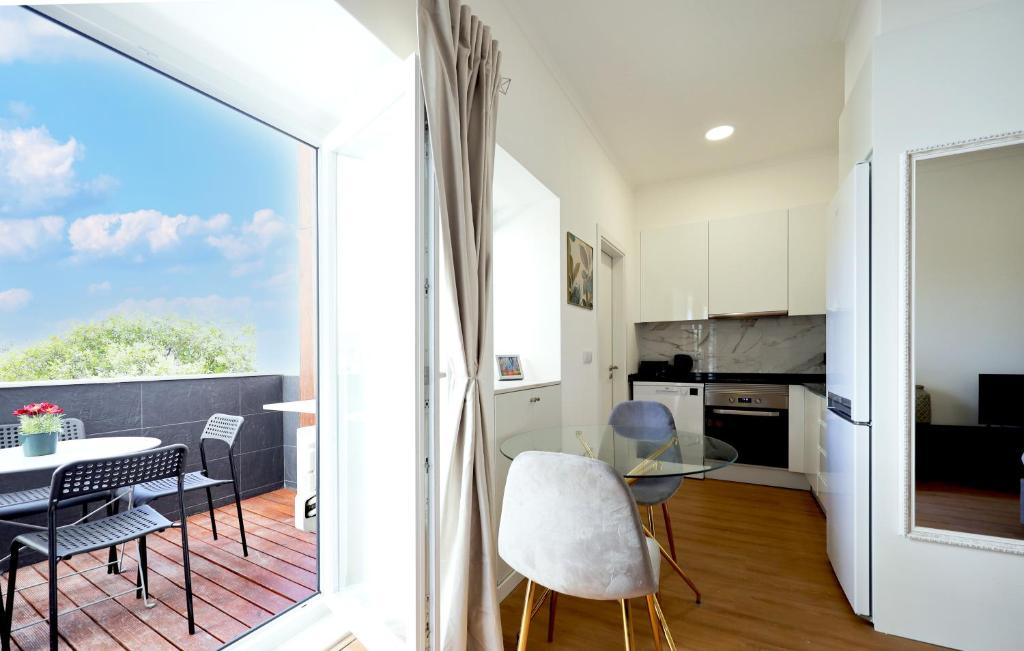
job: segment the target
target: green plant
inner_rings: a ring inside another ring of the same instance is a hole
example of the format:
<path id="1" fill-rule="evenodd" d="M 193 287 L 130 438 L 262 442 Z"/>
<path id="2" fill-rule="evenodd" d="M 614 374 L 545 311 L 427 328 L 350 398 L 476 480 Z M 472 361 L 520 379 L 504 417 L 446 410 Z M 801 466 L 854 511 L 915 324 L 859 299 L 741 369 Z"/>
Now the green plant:
<path id="1" fill-rule="evenodd" d="M 12 350 L 0 356 L 0 381 L 22 381 L 178 375 L 196 375 L 255 371 L 255 345 L 253 327 L 242 327 L 233 331 L 211 324 L 195 322 L 174 317 L 135 317 L 113 316 L 97 322 L 78 325 L 62 336 L 57 336 L 20 350 Z"/>
<path id="2" fill-rule="evenodd" d="M 63 426 L 64 410 L 55 404 L 43 402 L 28 404 L 13 412 L 13 415 L 18 416 L 20 424 L 20 434 L 30 435 L 59 432 Z"/>

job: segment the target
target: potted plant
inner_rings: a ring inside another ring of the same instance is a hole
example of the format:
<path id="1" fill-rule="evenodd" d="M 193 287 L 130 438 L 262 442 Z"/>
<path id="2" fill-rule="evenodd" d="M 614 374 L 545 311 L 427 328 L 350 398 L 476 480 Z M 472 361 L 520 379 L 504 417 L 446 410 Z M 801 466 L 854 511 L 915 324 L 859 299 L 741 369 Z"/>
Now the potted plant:
<path id="1" fill-rule="evenodd" d="M 53 403 L 40 402 L 26 405 L 12 413 L 19 418 L 20 424 L 19 438 L 24 455 L 29 457 L 55 454 L 58 439 L 63 427 L 64 410 Z"/>

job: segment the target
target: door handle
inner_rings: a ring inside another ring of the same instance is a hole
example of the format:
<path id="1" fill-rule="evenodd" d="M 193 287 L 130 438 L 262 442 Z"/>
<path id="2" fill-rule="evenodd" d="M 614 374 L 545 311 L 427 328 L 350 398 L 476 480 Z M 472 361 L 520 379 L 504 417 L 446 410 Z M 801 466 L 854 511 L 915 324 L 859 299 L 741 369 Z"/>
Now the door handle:
<path id="1" fill-rule="evenodd" d="M 712 409 L 713 413 L 721 415 L 730 415 L 754 417 L 778 417 L 781 413 L 777 411 L 752 411 L 728 409 Z"/>
<path id="2" fill-rule="evenodd" d="M 680 393 L 680 389 L 658 389 L 657 388 L 656 393 L 661 394 L 676 394 Z"/>
<path id="3" fill-rule="evenodd" d="M 536 403 L 541 401 L 541 398 L 536 396 L 532 397 L 529 400 L 530 403 Z"/>
<path id="4" fill-rule="evenodd" d="M 611 371 L 618 370 L 619 368 L 619 366 L 612 364 L 614 365 L 610 365 L 608 370 L 611 372 Z"/>

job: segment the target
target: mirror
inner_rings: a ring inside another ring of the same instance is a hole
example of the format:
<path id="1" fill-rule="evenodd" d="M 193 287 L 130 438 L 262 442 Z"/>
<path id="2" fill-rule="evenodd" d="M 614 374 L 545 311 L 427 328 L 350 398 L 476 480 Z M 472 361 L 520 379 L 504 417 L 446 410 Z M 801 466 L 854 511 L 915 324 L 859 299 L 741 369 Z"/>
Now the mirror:
<path id="1" fill-rule="evenodd" d="M 908 432 L 907 485 L 907 534 L 977 547 L 1024 553 L 1024 332 L 1024 133 L 951 146 L 909 152 L 906 159 L 906 288 L 907 389 L 904 403 Z"/>

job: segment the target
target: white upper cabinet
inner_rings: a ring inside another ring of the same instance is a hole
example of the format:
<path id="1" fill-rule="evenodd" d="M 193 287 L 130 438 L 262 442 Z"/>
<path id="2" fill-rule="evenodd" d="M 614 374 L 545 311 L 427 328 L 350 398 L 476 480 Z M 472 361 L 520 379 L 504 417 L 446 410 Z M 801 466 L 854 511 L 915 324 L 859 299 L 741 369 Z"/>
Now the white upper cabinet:
<path id="1" fill-rule="evenodd" d="M 788 311 L 788 211 L 781 210 L 768 213 L 711 221 L 709 229 L 709 311 L 711 316 L 749 313 L 784 312 Z"/>
<path id="2" fill-rule="evenodd" d="M 641 232 L 641 321 L 663 321 L 699 320 L 708 318 L 708 224 L 704 222 L 689 222 L 665 228 Z"/>
<path id="3" fill-rule="evenodd" d="M 826 204 L 819 204 L 789 209 L 789 315 L 825 314 L 826 240 Z"/>

